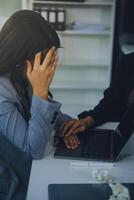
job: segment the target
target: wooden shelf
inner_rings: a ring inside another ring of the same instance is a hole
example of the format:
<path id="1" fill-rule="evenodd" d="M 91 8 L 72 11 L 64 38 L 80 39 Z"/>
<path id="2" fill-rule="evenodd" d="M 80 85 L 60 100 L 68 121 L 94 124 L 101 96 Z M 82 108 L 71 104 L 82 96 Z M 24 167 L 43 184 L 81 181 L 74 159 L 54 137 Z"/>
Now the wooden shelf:
<path id="1" fill-rule="evenodd" d="M 91 6 L 93 7 L 93 6 L 97 7 L 95 6 L 104 6 L 104 7 L 108 6 L 112 6 L 113 4 L 113 2 L 109 1 L 111 2 L 105 1 L 100 1 L 102 2 L 97 1 L 93 1 L 93 0 L 89 2 L 82 2 L 84 3 L 80 2 L 69 2 L 53 1 L 43 1 L 36 0 L 32 1 L 34 3 L 32 4 L 41 5 L 52 6 L 56 7 L 56 6 L 60 7 L 58 6 L 64 7 L 68 7 L 68 6 L 72 8 L 74 7 L 75 9 L 75 7 L 88 8 Z"/>

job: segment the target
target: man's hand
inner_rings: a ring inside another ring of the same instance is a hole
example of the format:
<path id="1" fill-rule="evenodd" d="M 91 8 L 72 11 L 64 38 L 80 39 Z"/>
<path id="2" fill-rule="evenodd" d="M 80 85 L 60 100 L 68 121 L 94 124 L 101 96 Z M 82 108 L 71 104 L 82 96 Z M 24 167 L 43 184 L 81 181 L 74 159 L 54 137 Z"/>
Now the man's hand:
<path id="1" fill-rule="evenodd" d="M 59 136 L 62 137 L 67 137 L 71 135 L 75 135 L 86 130 L 86 129 L 94 124 L 94 119 L 90 116 L 87 117 L 82 119 L 74 119 L 64 122 L 61 126 L 59 130 Z"/>
<path id="2" fill-rule="evenodd" d="M 65 144 L 68 149 L 74 149 L 78 147 L 80 143 L 80 141 L 77 135 L 78 134 L 81 132 L 85 131 L 86 129 L 94 124 L 94 119 L 90 116 L 89 116 L 85 118 L 78 120 L 80 119 L 74 119 L 64 122 L 61 126 L 58 132 L 59 137 L 63 137 L 63 140 Z"/>

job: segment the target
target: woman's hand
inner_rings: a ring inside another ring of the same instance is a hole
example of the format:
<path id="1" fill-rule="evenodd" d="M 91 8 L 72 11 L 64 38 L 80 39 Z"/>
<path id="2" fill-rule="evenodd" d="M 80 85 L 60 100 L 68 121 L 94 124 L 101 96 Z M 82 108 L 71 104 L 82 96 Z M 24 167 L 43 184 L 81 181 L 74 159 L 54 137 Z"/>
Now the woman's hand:
<path id="1" fill-rule="evenodd" d="M 61 126 L 59 130 L 59 136 L 62 137 L 67 137 L 71 135 L 75 135 L 86 130 L 86 129 L 94 124 L 94 119 L 90 116 L 87 117 L 82 119 L 74 119 L 64 122 Z"/>
<path id="2" fill-rule="evenodd" d="M 41 52 L 37 53 L 35 56 L 34 64 L 33 67 L 30 61 L 27 61 L 27 76 L 30 83 L 32 87 L 33 91 L 33 95 L 35 95 L 47 100 L 48 98 L 48 91 L 52 80 L 54 75 L 57 63 L 58 58 L 55 49 L 55 47 L 52 47 L 48 52 L 42 64 L 41 61 Z"/>
<path id="3" fill-rule="evenodd" d="M 80 143 L 80 141 L 78 137 L 76 136 L 78 135 L 71 135 L 68 137 L 64 137 L 63 140 L 65 144 L 65 145 L 68 149 L 72 149 L 73 150 L 77 148 Z"/>
<path id="4" fill-rule="evenodd" d="M 79 138 L 78 139 L 77 135 L 71 135 L 68 137 L 63 137 L 63 139 L 65 146 L 69 149 L 73 149 L 77 148 L 80 143 Z M 59 141 L 59 135 L 57 130 L 54 136 L 54 142 L 53 146 L 56 147 L 58 145 Z"/>
<path id="5" fill-rule="evenodd" d="M 61 126 L 58 133 L 59 137 L 63 137 L 63 140 L 65 144 L 68 149 L 74 149 L 78 147 L 80 143 L 80 141 L 77 135 L 77 134 L 86 130 L 86 129 L 94 124 L 94 119 L 90 116 L 87 117 L 79 120 L 78 119 L 74 119 L 64 122 Z"/>

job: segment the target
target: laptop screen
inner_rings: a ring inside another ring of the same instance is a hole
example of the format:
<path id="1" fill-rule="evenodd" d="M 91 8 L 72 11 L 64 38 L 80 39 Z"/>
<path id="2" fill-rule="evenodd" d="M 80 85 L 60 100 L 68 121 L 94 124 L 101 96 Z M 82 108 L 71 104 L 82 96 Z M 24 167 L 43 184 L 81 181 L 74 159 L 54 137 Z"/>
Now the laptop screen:
<path id="1" fill-rule="evenodd" d="M 119 134 L 115 134 L 114 141 L 114 154 L 116 158 L 120 153 L 124 146 L 125 146 L 129 139 L 132 135 L 134 131 L 134 102 L 128 109 L 121 120 L 121 121 L 118 126 L 116 130 L 116 132 Z"/>

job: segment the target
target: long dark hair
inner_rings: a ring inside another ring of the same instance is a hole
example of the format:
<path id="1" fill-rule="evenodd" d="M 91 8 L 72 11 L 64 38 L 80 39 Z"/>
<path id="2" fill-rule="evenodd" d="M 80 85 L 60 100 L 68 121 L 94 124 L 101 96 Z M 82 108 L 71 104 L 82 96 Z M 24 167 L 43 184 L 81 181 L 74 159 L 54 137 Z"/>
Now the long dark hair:
<path id="1" fill-rule="evenodd" d="M 34 11 L 28 10 L 22 10 L 18 11 L 9 18 L 4 25 L 0 33 L 0 75 L 8 73 L 13 72 L 16 67 L 22 63 L 27 59 L 34 59 L 35 54 L 40 51 L 51 48 L 53 46 L 54 46 L 59 49 L 60 45 L 60 41 L 58 36 L 56 32 L 42 16 L 38 13 Z"/>

